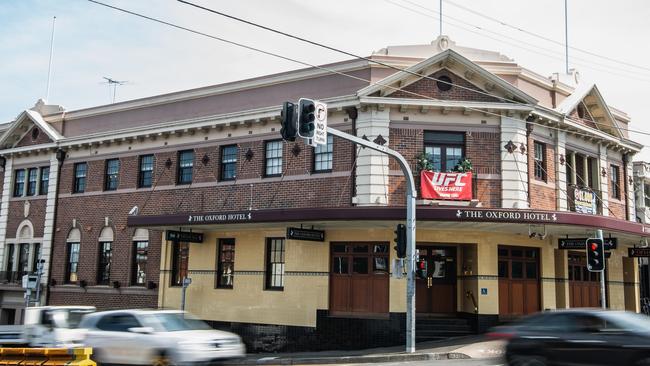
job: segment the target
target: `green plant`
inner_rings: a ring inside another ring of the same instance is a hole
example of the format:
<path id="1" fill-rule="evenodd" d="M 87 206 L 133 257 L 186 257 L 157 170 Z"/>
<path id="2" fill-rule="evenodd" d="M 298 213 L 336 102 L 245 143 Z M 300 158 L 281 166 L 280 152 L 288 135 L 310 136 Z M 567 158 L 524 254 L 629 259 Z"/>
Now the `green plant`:
<path id="1" fill-rule="evenodd" d="M 455 172 L 465 173 L 471 171 L 472 171 L 472 164 L 470 160 L 466 158 L 464 159 L 458 163 L 454 169 Z"/>
<path id="2" fill-rule="evenodd" d="M 431 155 L 426 153 L 427 152 L 422 152 L 416 157 L 418 174 L 419 173 L 424 170 L 428 171 L 432 171 L 433 169 L 433 160 Z"/>

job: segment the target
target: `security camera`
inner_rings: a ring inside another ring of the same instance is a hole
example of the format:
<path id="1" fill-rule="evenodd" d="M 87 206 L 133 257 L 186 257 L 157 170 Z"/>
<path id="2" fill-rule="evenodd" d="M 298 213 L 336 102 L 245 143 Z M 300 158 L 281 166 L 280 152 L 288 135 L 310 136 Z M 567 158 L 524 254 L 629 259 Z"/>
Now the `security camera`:
<path id="1" fill-rule="evenodd" d="M 129 212 L 128 215 L 131 216 L 137 216 L 139 212 L 139 210 L 138 206 L 134 206 Z"/>
<path id="2" fill-rule="evenodd" d="M 546 233 L 540 234 L 542 233 L 538 233 L 537 235 L 540 240 L 542 240 L 546 238 L 547 234 Z"/>
<path id="3" fill-rule="evenodd" d="M 538 234 L 534 232 L 530 232 L 529 234 L 529 238 L 532 238 L 536 236 Z"/>

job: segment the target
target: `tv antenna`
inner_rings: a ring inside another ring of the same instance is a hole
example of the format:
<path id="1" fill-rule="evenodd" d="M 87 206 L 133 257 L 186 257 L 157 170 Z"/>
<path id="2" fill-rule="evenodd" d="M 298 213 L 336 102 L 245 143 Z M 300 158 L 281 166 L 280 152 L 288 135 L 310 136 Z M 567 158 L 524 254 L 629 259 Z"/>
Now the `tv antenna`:
<path id="1" fill-rule="evenodd" d="M 115 103 L 116 93 L 117 86 L 120 86 L 125 84 L 129 82 L 127 81 L 121 81 L 117 80 L 107 77 L 103 77 L 106 81 L 105 83 L 108 85 L 109 89 L 109 95 L 112 99 L 112 103 Z"/>

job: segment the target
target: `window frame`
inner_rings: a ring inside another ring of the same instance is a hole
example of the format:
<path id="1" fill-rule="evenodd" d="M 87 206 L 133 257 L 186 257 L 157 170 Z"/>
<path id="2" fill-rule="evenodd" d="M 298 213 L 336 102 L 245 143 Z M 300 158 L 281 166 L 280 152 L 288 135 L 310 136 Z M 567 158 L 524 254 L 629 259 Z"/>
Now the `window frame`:
<path id="1" fill-rule="evenodd" d="M 270 237 L 266 239 L 265 264 L 265 290 L 280 291 L 284 290 L 285 271 L 286 259 L 286 242 L 285 238 L 279 237 Z M 278 242 L 280 242 L 282 246 L 281 250 L 273 250 L 272 245 Z M 281 286 L 273 285 L 273 279 L 279 277 Z M 280 265 L 280 273 L 275 273 L 275 265 Z M 273 257 L 277 255 L 278 252 L 280 256 L 280 261 L 275 261 Z"/>
<path id="2" fill-rule="evenodd" d="M 13 197 L 20 197 L 24 196 L 25 192 L 26 178 L 26 174 L 27 174 L 25 169 L 19 169 L 15 170 L 14 175 Z M 19 173 L 22 179 L 19 181 L 18 176 L 19 178 Z M 20 186 L 20 190 L 18 189 Z"/>
<path id="3" fill-rule="evenodd" d="M 189 273 L 189 251 L 190 247 L 188 242 L 173 241 L 172 246 L 172 264 L 170 280 L 170 287 L 180 287 L 183 283 L 183 279 L 187 277 Z M 186 251 L 185 255 L 181 252 L 184 250 Z M 185 276 L 181 275 L 185 272 Z M 179 277 L 177 281 L 177 277 Z"/>
<path id="4" fill-rule="evenodd" d="M 112 256 L 113 242 L 109 241 L 100 241 L 98 249 L 98 262 L 96 274 L 97 275 L 96 284 L 99 285 L 109 285 L 111 281 L 111 274 Z M 105 249 L 108 244 L 108 250 Z"/>
<path id="5" fill-rule="evenodd" d="M 88 164 L 85 162 L 74 163 L 73 170 L 73 193 L 84 193 L 87 186 Z M 83 176 L 78 176 L 78 169 L 83 166 L 84 167 Z"/>
<path id="6" fill-rule="evenodd" d="M 17 269 L 16 271 L 19 277 L 22 279 L 22 275 L 26 274 L 30 272 L 29 268 L 30 264 L 30 243 L 18 243 L 18 250 Z"/>
<path id="7" fill-rule="evenodd" d="M 16 244 L 11 243 L 7 243 L 5 247 L 5 257 L 7 258 L 5 264 L 5 268 L 7 273 L 10 274 L 14 271 L 13 266 L 14 268 L 15 258 Z M 10 278 L 10 275 L 6 277 Z"/>
<path id="8" fill-rule="evenodd" d="M 33 196 L 37 195 L 37 191 L 39 179 L 38 174 L 38 168 L 29 168 L 28 170 L 27 168 L 26 181 L 25 196 Z M 33 180 L 31 179 L 34 178 Z"/>
<path id="9" fill-rule="evenodd" d="M 239 149 L 238 145 L 234 144 L 232 145 L 227 145 L 221 146 L 220 150 L 220 154 L 219 181 L 231 181 L 236 180 L 237 174 L 237 168 Z M 230 149 L 235 148 L 234 161 L 224 161 L 225 153 L 226 149 Z M 226 177 L 226 168 L 229 166 L 234 166 L 234 175 L 231 177 Z"/>
<path id="10" fill-rule="evenodd" d="M 71 242 L 66 242 L 66 259 L 65 284 L 75 284 L 79 282 L 78 274 L 79 272 L 80 243 L 80 242 L 75 241 Z M 72 271 L 72 253 L 73 255 L 72 249 L 74 245 L 76 248 L 75 255 L 76 253 L 76 261 L 74 262 L 75 266 L 75 272 Z M 77 279 L 73 281 L 70 278 L 73 272 L 76 275 Z"/>
<path id="11" fill-rule="evenodd" d="M 41 243 L 33 243 L 32 246 L 33 255 L 32 256 L 32 267 L 31 272 L 36 273 L 38 272 L 38 261 L 40 260 L 41 252 Z"/>
<path id="12" fill-rule="evenodd" d="M 137 188 L 151 188 L 153 184 L 153 174 L 155 166 L 155 156 L 156 155 L 152 154 L 139 155 L 138 166 L 138 179 Z M 144 159 L 151 157 L 151 169 L 143 169 L 143 163 Z M 146 178 L 145 175 L 147 172 L 149 175 L 148 180 L 149 178 L 149 184 L 145 186 L 144 182 Z"/>
<path id="13" fill-rule="evenodd" d="M 313 149 L 312 172 L 315 173 L 324 173 L 331 172 L 333 168 L 333 160 L 334 142 L 333 135 L 329 134 L 327 136 L 327 143 L 323 145 L 318 145 Z M 319 156 L 325 156 L 328 168 L 324 169 L 318 169 L 317 165 L 319 162 L 317 161 Z M 320 151 L 318 150 L 325 147 L 325 151 Z"/>
<path id="14" fill-rule="evenodd" d="M 546 143 L 541 142 L 537 141 L 533 141 L 533 175 L 535 179 L 540 181 L 547 182 L 548 177 L 547 172 Z M 538 153 L 542 155 L 538 157 Z"/>
<path id="15" fill-rule="evenodd" d="M 236 242 L 234 238 L 219 238 L 217 241 L 217 256 L 216 260 L 217 266 L 215 276 L 215 289 L 234 289 L 235 268 Z M 230 284 L 222 284 L 222 280 L 224 277 L 224 263 L 228 263 L 231 265 Z M 227 251 L 232 253 L 231 257 L 231 261 L 227 261 L 223 260 L 224 252 L 225 252 L 223 246 L 225 245 L 229 245 L 233 248 Z"/>
<path id="16" fill-rule="evenodd" d="M 119 176 L 121 164 L 119 158 L 109 159 L 105 160 L 104 179 L 104 191 L 114 191 L 118 189 L 119 185 Z M 116 163 L 117 167 L 111 167 L 111 163 Z M 116 171 L 109 171 L 116 168 Z"/>
<path id="17" fill-rule="evenodd" d="M 195 153 L 193 149 L 184 150 L 178 151 L 177 156 L 177 168 L 176 185 L 187 185 L 192 184 L 193 178 L 193 170 L 195 155 Z M 191 154 L 191 160 L 189 160 L 191 166 L 187 167 L 188 166 L 182 166 L 182 157 L 186 154 Z M 186 176 L 185 174 L 189 169 L 189 180 L 185 180 L 184 176 Z"/>
<path id="18" fill-rule="evenodd" d="M 149 251 L 149 240 L 133 240 L 133 261 L 131 281 L 131 286 L 147 286 L 147 273 L 146 268 L 148 263 Z M 144 255 L 145 259 L 140 261 L 138 259 L 139 255 L 139 248 L 138 244 L 145 243 L 147 244 L 144 248 L 145 253 Z M 140 271 L 144 274 L 144 278 L 141 284 L 138 280 Z M 139 270 L 139 266 L 138 264 L 143 262 L 144 263 L 142 271 Z"/>
<path id="19" fill-rule="evenodd" d="M 619 200 L 621 199 L 620 170 L 620 167 L 614 164 L 610 164 L 609 181 L 611 187 L 610 192 L 611 198 Z"/>
<path id="20" fill-rule="evenodd" d="M 49 191 L 49 180 L 50 168 L 51 167 L 47 166 L 45 167 L 41 167 L 40 169 L 38 188 L 38 194 L 41 195 L 47 195 Z M 47 174 L 44 173 L 47 172 Z M 46 179 L 43 178 L 46 177 Z"/>
<path id="21" fill-rule="evenodd" d="M 278 177 L 282 176 L 284 163 L 284 145 L 282 139 L 276 139 L 274 140 L 268 140 L 264 142 L 264 163 L 263 167 L 264 171 L 263 177 Z M 279 157 L 269 157 L 269 145 L 279 143 L 280 148 L 275 150 L 279 150 Z M 268 173 L 269 169 L 269 162 L 279 159 L 280 164 L 271 166 L 275 168 L 279 166 L 280 173 Z"/>
<path id="22" fill-rule="evenodd" d="M 461 158 L 457 164 L 466 159 L 466 143 L 467 145 L 466 137 L 464 132 L 446 131 L 425 131 L 425 137 L 423 140 L 423 151 L 426 153 L 428 147 L 433 148 L 440 147 L 440 172 L 453 172 L 455 167 L 447 167 L 447 148 L 461 148 Z M 456 142 L 447 142 L 442 139 L 438 140 L 434 139 L 427 139 L 427 134 L 434 134 L 450 136 L 456 135 L 458 137 L 462 137 L 462 143 Z"/>

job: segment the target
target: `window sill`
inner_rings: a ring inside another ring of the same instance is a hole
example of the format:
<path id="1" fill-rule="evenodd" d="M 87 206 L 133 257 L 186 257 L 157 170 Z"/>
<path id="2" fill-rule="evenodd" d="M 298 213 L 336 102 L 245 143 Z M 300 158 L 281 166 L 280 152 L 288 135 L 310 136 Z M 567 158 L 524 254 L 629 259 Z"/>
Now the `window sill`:
<path id="1" fill-rule="evenodd" d="M 280 288 L 281 287 L 274 287 L 276 288 L 270 287 L 268 288 L 263 289 L 266 291 L 277 292 L 282 292 L 284 291 L 284 287 Z"/>
<path id="2" fill-rule="evenodd" d="M 216 286 L 218 287 L 214 287 L 214 289 L 219 290 L 233 290 L 233 286 Z"/>
<path id="3" fill-rule="evenodd" d="M 281 174 L 273 174 L 271 175 L 264 175 L 263 178 L 275 178 L 280 177 L 283 175 Z"/>

